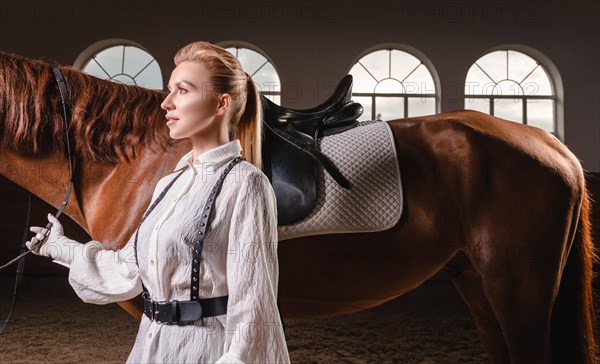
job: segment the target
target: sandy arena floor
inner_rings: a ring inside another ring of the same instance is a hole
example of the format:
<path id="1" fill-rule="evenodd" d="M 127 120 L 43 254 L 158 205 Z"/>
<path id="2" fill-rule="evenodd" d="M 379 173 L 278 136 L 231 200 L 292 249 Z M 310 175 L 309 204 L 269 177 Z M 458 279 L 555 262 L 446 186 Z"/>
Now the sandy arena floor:
<path id="1" fill-rule="evenodd" d="M 487 358 L 482 348 L 470 314 L 448 281 L 430 281 L 416 290 L 376 308 L 353 314 L 318 320 L 286 320 L 286 336 L 292 363 L 451 363 L 488 363 Z M 26 276 L 19 299 L 10 324 L 0 339 L 0 363 L 30 363 L 34 362 L 57 363 L 120 363 L 126 360 L 136 334 L 138 323 L 115 304 L 100 306 L 83 303 L 74 293 L 68 284 L 65 276 L 33 276 Z M 0 313 L 3 319 L 8 311 L 13 285 L 13 277 L 0 276 Z"/>
<path id="2" fill-rule="evenodd" d="M 354 363 L 377 362 L 422 363 L 485 363 L 486 358 L 476 333 L 474 324 L 469 313 L 449 282 L 430 282 L 411 293 L 373 309 L 354 314 L 319 320 L 286 320 L 286 336 L 292 362 L 299 363 L 331 363 L 335 362 Z M 124 362 L 133 343 L 137 329 L 138 323 L 115 304 L 103 306 L 92 305 L 81 302 L 71 289 L 64 276 L 26 276 L 10 325 L 0 337 L 0 362 L 27 363 L 35 362 L 62 363 L 100 362 L 109 363 Z M 2 276 L 0 280 L 0 313 L 4 316 L 8 311 L 13 282 L 12 277 Z"/>

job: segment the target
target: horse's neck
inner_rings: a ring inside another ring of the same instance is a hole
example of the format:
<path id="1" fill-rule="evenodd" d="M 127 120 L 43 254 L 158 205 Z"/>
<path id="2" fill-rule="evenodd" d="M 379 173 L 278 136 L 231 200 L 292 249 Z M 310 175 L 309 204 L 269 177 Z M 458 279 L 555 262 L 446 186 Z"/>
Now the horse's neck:
<path id="1" fill-rule="evenodd" d="M 136 159 L 129 163 L 122 163 L 115 165 L 100 164 L 86 160 L 76 160 L 73 191 L 64 212 L 77 223 L 94 239 L 102 242 L 105 248 L 115 249 L 124 246 L 137 226 L 142 215 L 149 203 L 156 184 L 161 177 L 171 172 L 178 160 L 191 147 L 186 143 L 177 143 L 164 152 L 141 151 Z M 55 154 L 44 156 L 25 156 L 1 149 L 0 154 L 1 172 L 3 176 L 54 206 L 59 206 L 67 190 L 69 177 L 69 168 L 67 159 L 63 156 Z"/>
<path id="2" fill-rule="evenodd" d="M 67 159 L 57 154 L 50 154 L 43 156 L 27 155 L 23 155 L 10 151 L 4 149 L 0 149 L 0 172 L 4 177 L 13 182 L 52 205 L 58 207 L 62 201 L 67 191 L 69 178 L 69 167 Z M 71 198 L 65 211 L 68 215 L 87 231 L 87 227 L 81 206 L 76 198 Z"/>

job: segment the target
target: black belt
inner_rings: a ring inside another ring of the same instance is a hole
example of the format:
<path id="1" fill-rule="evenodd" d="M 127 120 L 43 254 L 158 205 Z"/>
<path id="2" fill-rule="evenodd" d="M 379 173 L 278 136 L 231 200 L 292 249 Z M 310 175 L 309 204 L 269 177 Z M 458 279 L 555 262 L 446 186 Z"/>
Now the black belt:
<path id="1" fill-rule="evenodd" d="M 224 296 L 190 301 L 179 301 L 175 300 L 166 302 L 158 302 L 150 300 L 145 293 L 142 295 L 144 303 L 144 314 L 152 321 L 159 323 L 185 325 L 200 320 L 201 318 L 222 315 L 227 312 L 227 308 L 228 296 Z"/>

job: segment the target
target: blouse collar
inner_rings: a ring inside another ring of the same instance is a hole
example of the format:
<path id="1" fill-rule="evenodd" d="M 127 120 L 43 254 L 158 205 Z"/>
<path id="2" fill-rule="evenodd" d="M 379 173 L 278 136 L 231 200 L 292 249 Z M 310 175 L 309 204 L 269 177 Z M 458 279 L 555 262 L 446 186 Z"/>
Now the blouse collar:
<path id="1" fill-rule="evenodd" d="M 215 170 L 228 161 L 236 157 L 241 156 L 241 152 L 242 148 L 239 140 L 236 139 L 227 143 L 209 150 L 201 154 L 194 159 L 193 158 L 193 150 L 184 155 L 180 160 L 175 168 L 177 170 L 187 165 L 195 169 L 199 168 L 204 169 L 209 168 L 214 171 Z"/>

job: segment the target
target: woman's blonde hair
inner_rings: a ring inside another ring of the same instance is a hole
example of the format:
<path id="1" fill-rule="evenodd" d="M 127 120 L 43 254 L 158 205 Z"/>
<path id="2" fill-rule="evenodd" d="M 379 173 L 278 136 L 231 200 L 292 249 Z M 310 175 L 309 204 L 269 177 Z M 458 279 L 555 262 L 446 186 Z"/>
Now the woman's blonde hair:
<path id="1" fill-rule="evenodd" d="M 215 93 L 223 94 L 225 93 L 231 96 L 230 127 L 233 131 L 234 137 L 240 140 L 242 147 L 242 156 L 255 165 L 260 168 L 262 164 L 261 154 L 262 124 L 262 110 L 261 99 L 257 87 L 249 75 L 244 72 L 238 59 L 226 50 L 220 47 L 207 42 L 195 42 L 187 45 L 179 50 L 173 58 L 176 66 L 185 61 L 190 61 L 202 63 L 210 73 L 210 77 L 212 89 Z"/>

